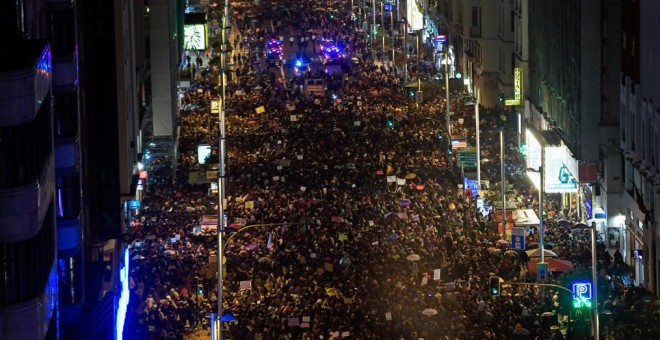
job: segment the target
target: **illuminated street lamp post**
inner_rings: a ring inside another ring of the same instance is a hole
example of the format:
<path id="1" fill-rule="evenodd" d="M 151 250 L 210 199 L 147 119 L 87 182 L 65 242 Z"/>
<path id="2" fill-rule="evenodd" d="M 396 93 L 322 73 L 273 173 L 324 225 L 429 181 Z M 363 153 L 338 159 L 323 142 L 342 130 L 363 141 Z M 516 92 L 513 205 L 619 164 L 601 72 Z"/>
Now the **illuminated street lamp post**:
<path id="1" fill-rule="evenodd" d="M 446 119 L 447 131 L 449 143 L 449 147 L 451 148 L 451 136 L 450 113 L 450 106 L 449 75 L 449 38 L 447 35 L 447 39 L 445 45 L 445 79 L 446 101 Z"/>
<path id="2" fill-rule="evenodd" d="M 477 190 L 481 190 L 481 168 L 480 161 L 481 163 L 480 148 L 480 114 L 479 110 L 480 98 L 480 91 L 477 87 L 476 92 L 475 102 L 470 101 L 465 103 L 466 106 L 475 105 L 475 117 L 476 139 L 475 143 L 476 145 L 476 155 L 477 177 Z"/>
<path id="3" fill-rule="evenodd" d="M 223 254 L 223 234 L 225 230 L 224 200 L 226 192 L 225 181 L 225 159 L 226 155 L 225 124 L 227 72 L 228 55 L 226 54 L 230 51 L 229 44 L 229 0 L 225 0 L 224 12 L 222 22 L 222 38 L 220 55 L 221 59 L 221 73 L 220 77 L 221 91 L 221 104 L 219 116 L 219 164 L 218 187 L 218 215 L 217 238 L 218 267 L 217 278 L 217 315 L 212 315 L 211 326 L 213 330 L 217 330 L 217 333 L 212 331 L 212 337 L 222 340 L 223 337 L 220 317 L 221 318 L 223 314 L 223 274 L 222 270 Z"/>
<path id="4" fill-rule="evenodd" d="M 376 31 L 376 20 L 375 5 L 375 1 L 377 0 L 372 0 L 372 26 L 370 34 L 371 40 L 371 45 L 373 49 L 374 40 L 374 36 Z"/>
<path id="5" fill-rule="evenodd" d="M 394 18 L 392 10 L 390 10 L 390 36 L 391 40 L 392 58 L 392 66 L 395 67 L 395 49 L 394 30 L 395 30 L 393 18 Z"/>
<path id="6" fill-rule="evenodd" d="M 593 324 L 594 340 L 599 340 L 599 335 L 600 327 L 599 323 L 598 304 L 598 285 L 597 281 L 598 277 L 597 265 L 596 248 L 596 239 L 597 235 L 596 224 L 592 219 L 591 221 L 591 227 L 584 223 L 578 223 L 573 226 L 572 229 L 590 229 L 591 235 L 591 245 L 592 279 L 592 291 L 593 301 L 592 305 L 593 315 Z"/>

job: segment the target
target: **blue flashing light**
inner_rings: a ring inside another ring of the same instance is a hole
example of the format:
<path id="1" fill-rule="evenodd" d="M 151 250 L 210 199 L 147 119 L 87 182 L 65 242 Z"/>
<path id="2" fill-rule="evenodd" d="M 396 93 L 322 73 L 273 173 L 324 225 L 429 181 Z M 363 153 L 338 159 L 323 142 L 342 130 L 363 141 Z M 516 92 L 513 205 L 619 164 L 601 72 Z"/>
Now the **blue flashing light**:
<path id="1" fill-rule="evenodd" d="M 337 99 L 337 95 L 336 94 L 332 94 L 332 99 L 335 100 Z"/>
<path id="2" fill-rule="evenodd" d="M 295 65 L 296 67 L 300 67 L 302 66 L 302 62 L 300 60 L 296 60 Z"/>
<path id="3" fill-rule="evenodd" d="M 387 12 L 391 11 L 391 4 L 384 4 L 384 11 L 388 11 Z"/>
<path id="4" fill-rule="evenodd" d="M 126 248 L 124 251 L 124 266 L 120 270 L 119 276 L 121 287 L 121 291 L 120 296 L 116 310 L 117 312 L 115 319 L 116 320 L 115 331 L 115 339 L 119 340 L 123 340 L 123 334 L 124 328 L 127 309 L 128 305 L 130 301 L 129 280 L 129 273 L 130 265 L 129 250 Z"/>

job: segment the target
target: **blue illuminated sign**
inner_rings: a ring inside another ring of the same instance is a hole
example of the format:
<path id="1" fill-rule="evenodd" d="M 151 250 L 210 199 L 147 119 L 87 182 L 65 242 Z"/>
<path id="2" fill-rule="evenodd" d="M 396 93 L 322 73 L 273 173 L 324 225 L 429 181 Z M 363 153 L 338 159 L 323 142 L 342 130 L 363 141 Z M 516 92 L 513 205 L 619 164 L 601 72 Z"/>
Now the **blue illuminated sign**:
<path id="1" fill-rule="evenodd" d="M 123 333 L 127 309 L 129 302 L 130 298 L 129 283 L 129 267 L 130 263 L 129 252 L 126 248 L 124 252 L 124 257 L 123 266 L 120 270 L 119 276 L 121 287 L 121 292 L 119 300 L 116 309 L 117 313 L 115 318 L 116 322 L 115 331 L 115 339 L 119 340 L 123 340 Z"/>
<path id="2" fill-rule="evenodd" d="M 132 209 L 136 209 L 140 208 L 141 204 L 141 201 L 139 200 L 129 200 L 128 203 L 128 207 Z"/>
<path id="3" fill-rule="evenodd" d="M 592 298 L 592 284 L 589 282 L 572 282 L 572 288 L 573 304 L 574 308 L 579 308 L 584 307 L 591 308 L 592 304 L 591 300 Z"/>

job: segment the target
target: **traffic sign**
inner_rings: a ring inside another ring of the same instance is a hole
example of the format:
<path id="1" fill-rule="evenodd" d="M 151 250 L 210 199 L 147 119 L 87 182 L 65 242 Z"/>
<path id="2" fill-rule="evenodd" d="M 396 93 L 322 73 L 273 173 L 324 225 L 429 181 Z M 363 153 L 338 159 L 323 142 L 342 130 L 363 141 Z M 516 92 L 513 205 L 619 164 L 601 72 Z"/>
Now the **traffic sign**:
<path id="1" fill-rule="evenodd" d="M 516 250 L 525 250 L 525 228 L 521 227 L 514 227 L 511 231 L 511 238 L 512 248 Z"/>
<path id="2" fill-rule="evenodd" d="M 477 166 L 476 161 L 465 161 L 459 160 L 458 164 L 459 166 L 468 167 L 475 167 Z"/>
<path id="3" fill-rule="evenodd" d="M 579 308 L 583 307 L 592 308 L 592 286 L 591 282 L 573 282 L 572 286 L 573 304 L 574 308 Z"/>
<path id="4" fill-rule="evenodd" d="M 458 160 L 463 161 L 472 161 L 476 163 L 477 157 L 476 158 L 476 153 L 472 153 L 462 151 L 458 153 Z"/>

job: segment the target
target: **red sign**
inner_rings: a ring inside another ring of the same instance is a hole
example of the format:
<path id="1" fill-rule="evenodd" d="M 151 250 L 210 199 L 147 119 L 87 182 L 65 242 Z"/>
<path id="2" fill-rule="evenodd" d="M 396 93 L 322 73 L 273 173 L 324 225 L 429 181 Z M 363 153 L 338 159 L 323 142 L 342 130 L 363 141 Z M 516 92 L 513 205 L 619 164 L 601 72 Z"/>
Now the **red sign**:
<path id="1" fill-rule="evenodd" d="M 594 183 L 598 182 L 597 173 L 597 163 L 593 162 L 588 163 L 579 163 L 579 183 Z"/>

